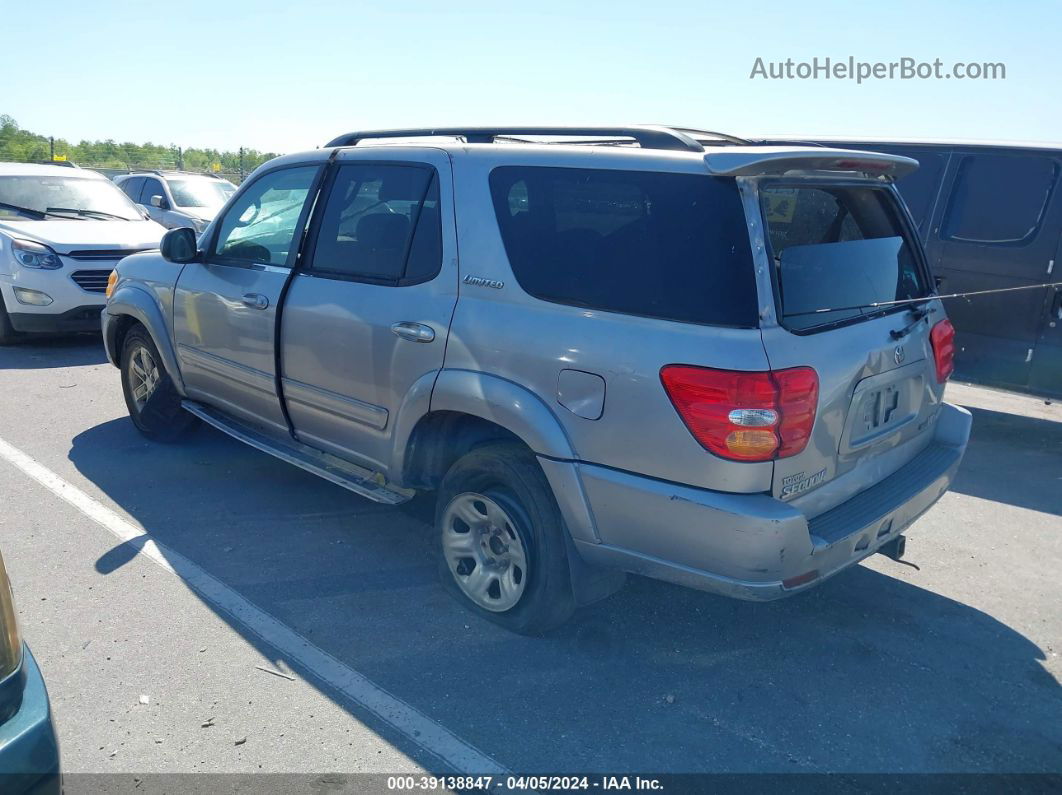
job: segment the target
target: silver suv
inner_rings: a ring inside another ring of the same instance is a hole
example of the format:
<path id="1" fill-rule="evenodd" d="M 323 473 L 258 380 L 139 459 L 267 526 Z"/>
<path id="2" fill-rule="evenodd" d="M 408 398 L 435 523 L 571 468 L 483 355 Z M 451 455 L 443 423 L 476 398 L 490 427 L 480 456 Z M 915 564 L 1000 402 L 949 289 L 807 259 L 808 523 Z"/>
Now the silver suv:
<path id="1" fill-rule="evenodd" d="M 212 175 L 176 171 L 172 172 L 152 171 L 117 176 L 114 181 L 131 199 L 142 207 L 151 218 L 167 228 L 189 227 L 201 233 L 237 188 L 228 180 Z"/>
<path id="2" fill-rule="evenodd" d="M 818 147 L 760 145 L 719 134 L 667 127 L 400 130 L 342 135 L 322 149 L 274 159 L 251 175 L 198 240 L 189 228 L 167 232 L 160 252 L 137 254 L 120 262 L 104 316 L 105 341 L 134 423 L 148 438 L 175 440 L 199 420 L 372 500 L 399 504 L 421 489 L 438 492 L 434 537 L 443 583 L 473 610 L 517 632 L 539 633 L 564 621 L 575 607 L 609 595 L 629 571 L 743 599 L 768 600 L 805 590 L 876 551 L 902 555 L 904 529 L 944 493 L 959 466 L 970 430 L 970 414 L 942 401 L 954 353 L 953 334 L 908 214 L 891 182 L 918 165 L 905 157 Z"/>

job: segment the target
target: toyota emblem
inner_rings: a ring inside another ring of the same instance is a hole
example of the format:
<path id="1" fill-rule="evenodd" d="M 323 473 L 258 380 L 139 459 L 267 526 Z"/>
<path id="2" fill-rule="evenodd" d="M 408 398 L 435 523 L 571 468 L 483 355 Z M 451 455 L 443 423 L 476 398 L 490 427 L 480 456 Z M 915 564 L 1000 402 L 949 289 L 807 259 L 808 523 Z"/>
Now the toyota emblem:
<path id="1" fill-rule="evenodd" d="M 897 346 L 894 350 L 894 358 L 895 362 L 899 365 L 904 361 L 905 357 L 905 351 L 903 346 Z"/>

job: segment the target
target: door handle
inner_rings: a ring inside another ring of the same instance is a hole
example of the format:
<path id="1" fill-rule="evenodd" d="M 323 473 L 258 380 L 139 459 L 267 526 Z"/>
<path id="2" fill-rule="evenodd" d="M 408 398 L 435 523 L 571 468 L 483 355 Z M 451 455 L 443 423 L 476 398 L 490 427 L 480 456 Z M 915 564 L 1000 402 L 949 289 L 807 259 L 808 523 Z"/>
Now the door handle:
<path id="1" fill-rule="evenodd" d="M 392 332 L 401 338 L 406 340 L 423 343 L 428 343 L 433 341 L 435 337 L 435 332 L 431 327 L 424 324 L 405 321 L 407 322 L 397 322 L 391 325 Z"/>
<path id="2" fill-rule="evenodd" d="M 1056 319 L 1062 320 L 1062 288 L 1055 287 L 1055 295 L 1052 307 L 1051 313 L 1055 315 Z"/>
<path id="3" fill-rule="evenodd" d="M 267 309 L 269 305 L 269 301 L 267 297 L 260 294 L 251 293 L 243 295 L 242 300 L 243 304 L 251 308 L 261 310 Z"/>

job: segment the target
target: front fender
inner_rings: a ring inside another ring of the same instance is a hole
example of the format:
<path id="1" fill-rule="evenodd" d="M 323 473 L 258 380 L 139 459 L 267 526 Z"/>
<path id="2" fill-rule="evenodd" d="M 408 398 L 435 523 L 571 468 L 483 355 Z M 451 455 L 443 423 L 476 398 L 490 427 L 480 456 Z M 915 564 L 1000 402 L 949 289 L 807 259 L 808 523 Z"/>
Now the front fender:
<path id="1" fill-rule="evenodd" d="M 572 461 L 577 457 L 569 439 L 560 423 L 547 404 L 529 390 L 509 380 L 476 371 L 448 369 L 441 372 L 436 382 L 431 399 L 431 411 L 452 411 L 477 416 L 501 426 L 519 437 L 535 454 Z"/>
<path id="2" fill-rule="evenodd" d="M 183 381 L 163 310 L 156 298 L 149 292 L 136 285 L 126 284 L 119 287 L 111 296 L 103 312 L 103 338 L 108 357 L 112 364 L 119 366 L 121 353 L 117 348 L 116 338 L 120 319 L 124 316 L 132 317 L 147 329 L 179 394 L 185 395 Z"/>

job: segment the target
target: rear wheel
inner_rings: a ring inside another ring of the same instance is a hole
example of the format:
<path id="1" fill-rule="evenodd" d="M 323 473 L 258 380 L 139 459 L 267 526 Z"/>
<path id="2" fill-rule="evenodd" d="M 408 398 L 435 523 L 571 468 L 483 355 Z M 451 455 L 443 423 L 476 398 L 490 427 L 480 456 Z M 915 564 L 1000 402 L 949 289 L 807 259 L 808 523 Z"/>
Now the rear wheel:
<path id="1" fill-rule="evenodd" d="M 447 589 L 471 610 L 492 621 L 520 634 L 540 634 L 565 622 L 573 612 L 574 604 L 564 535 L 566 530 L 549 485 L 532 453 L 518 443 L 493 443 L 473 450 L 453 464 L 440 486 L 435 527 L 438 547 L 440 575 Z"/>
<path id="2" fill-rule="evenodd" d="M 21 339 L 22 335 L 14 329 L 12 324 L 2 295 L 0 295 L 0 345 L 7 345 L 12 344 Z"/>
<path id="3" fill-rule="evenodd" d="M 138 324 L 127 333 L 123 345 L 121 363 L 121 375 L 124 398 L 133 423 L 144 436 L 157 441 L 175 441 L 188 433 L 198 424 L 198 419 L 183 409 L 180 404 L 180 397 L 162 363 L 157 349 L 147 330 Z"/>

